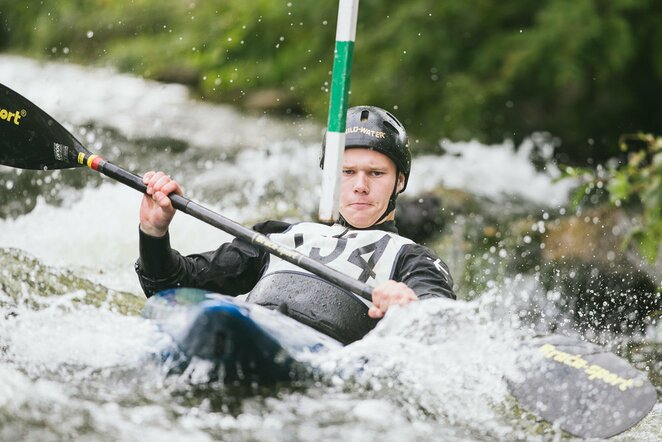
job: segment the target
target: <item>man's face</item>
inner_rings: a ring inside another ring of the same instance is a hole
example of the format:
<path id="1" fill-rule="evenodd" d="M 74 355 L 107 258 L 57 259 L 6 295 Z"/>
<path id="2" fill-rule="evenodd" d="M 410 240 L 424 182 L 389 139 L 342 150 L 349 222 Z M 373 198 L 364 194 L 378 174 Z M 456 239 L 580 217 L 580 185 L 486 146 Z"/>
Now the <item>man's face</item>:
<path id="1" fill-rule="evenodd" d="M 374 225 L 386 209 L 397 179 L 399 192 L 404 184 L 404 175 L 400 174 L 398 176 L 396 167 L 392 160 L 383 154 L 366 148 L 351 148 L 344 151 L 341 182 L 340 207 L 340 212 L 347 222 L 351 225 L 358 228 L 365 228 Z M 395 214 L 391 213 L 381 222 L 393 219 Z"/>

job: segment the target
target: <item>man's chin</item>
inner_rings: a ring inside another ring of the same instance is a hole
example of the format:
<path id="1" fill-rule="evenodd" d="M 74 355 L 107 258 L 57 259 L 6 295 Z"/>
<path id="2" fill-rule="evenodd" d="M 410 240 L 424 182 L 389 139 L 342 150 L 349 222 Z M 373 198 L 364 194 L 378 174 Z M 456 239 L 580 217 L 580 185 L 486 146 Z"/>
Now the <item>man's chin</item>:
<path id="1" fill-rule="evenodd" d="M 354 227 L 359 228 L 366 228 L 372 226 L 376 220 L 374 217 L 362 216 L 358 216 L 350 214 L 343 214 L 343 217 L 347 223 Z"/>

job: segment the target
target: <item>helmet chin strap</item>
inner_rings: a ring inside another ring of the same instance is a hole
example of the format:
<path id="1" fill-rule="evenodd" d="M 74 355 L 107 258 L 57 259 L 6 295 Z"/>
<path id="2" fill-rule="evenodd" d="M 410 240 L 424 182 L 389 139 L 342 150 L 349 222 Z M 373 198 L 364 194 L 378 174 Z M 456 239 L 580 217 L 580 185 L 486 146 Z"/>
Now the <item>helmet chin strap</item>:
<path id="1" fill-rule="evenodd" d="M 385 210 L 377 221 L 370 226 L 362 229 L 366 229 L 378 224 L 391 213 L 395 209 L 396 205 L 396 201 L 398 194 L 398 180 L 400 175 L 401 174 L 397 173 L 393 191 L 389 199 L 388 204 Z M 363 228 L 359 228 L 352 225 L 346 220 L 342 214 L 340 213 L 338 223 L 343 226 L 355 229 L 360 230 Z"/>

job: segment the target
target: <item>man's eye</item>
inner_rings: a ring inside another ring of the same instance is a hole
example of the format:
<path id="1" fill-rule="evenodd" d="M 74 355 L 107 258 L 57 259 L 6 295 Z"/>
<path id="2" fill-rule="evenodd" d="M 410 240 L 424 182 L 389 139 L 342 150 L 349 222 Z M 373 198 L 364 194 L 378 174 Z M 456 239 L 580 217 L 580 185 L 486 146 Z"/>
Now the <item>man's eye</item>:
<path id="1" fill-rule="evenodd" d="M 370 173 L 374 176 L 380 176 L 384 175 L 384 172 L 380 171 L 373 171 Z"/>
<path id="2" fill-rule="evenodd" d="M 353 170 L 347 169 L 343 169 L 343 174 L 348 175 L 349 175 L 353 174 Z"/>

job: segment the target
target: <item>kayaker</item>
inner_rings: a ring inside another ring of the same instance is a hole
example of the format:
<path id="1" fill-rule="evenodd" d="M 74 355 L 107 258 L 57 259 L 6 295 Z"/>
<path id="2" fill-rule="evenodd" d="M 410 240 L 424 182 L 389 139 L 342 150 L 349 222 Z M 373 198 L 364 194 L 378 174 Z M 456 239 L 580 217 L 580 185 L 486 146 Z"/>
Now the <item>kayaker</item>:
<path id="1" fill-rule="evenodd" d="M 167 195 L 173 192 L 183 194 L 180 185 L 163 172 L 147 172 L 142 178 L 148 189 L 140 206 L 140 256 L 135 267 L 145 294 L 149 297 L 159 290 L 176 287 L 195 287 L 234 296 L 248 293 L 247 301 L 273 308 L 345 343 L 352 342 L 364 336 L 391 307 L 429 298 L 444 297 L 455 299 L 450 273 L 445 263 L 431 250 L 399 235 L 394 220 L 397 195 L 406 189 L 410 173 L 411 159 L 406 131 L 402 125 L 393 115 L 381 108 L 370 106 L 358 106 L 349 109 L 347 114 L 346 144 L 342 167 L 339 223 L 332 225 L 310 222 L 292 224 L 279 221 L 267 221 L 252 227 L 273 240 L 288 246 L 375 287 L 371 303 L 260 249 L 241 239 L 223 244 L 216 250 L 184 257 L 170 247 L 168 228 L 176 212 Z"/>

